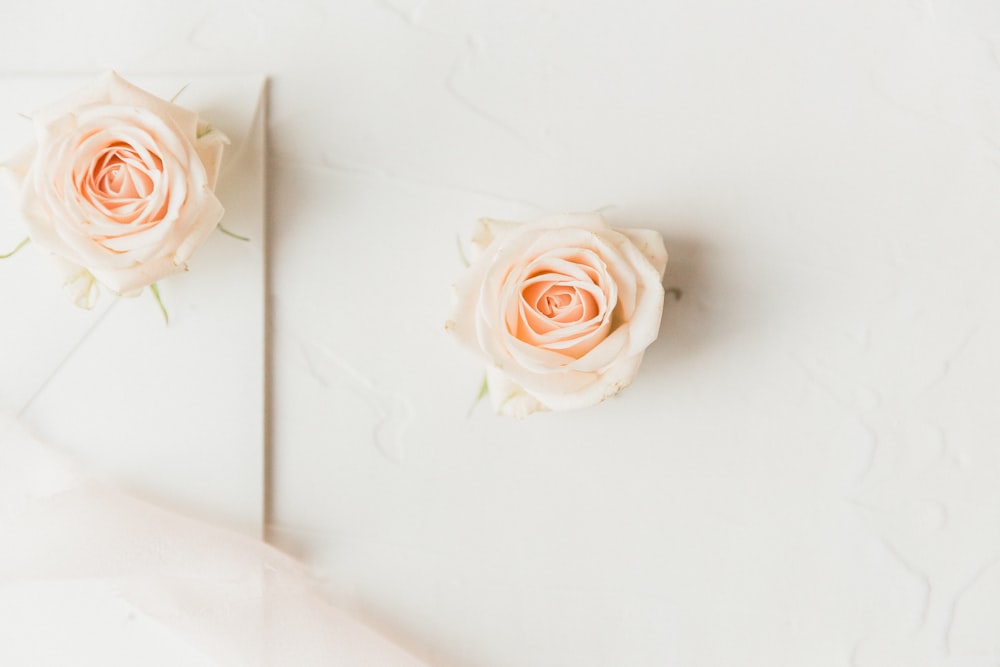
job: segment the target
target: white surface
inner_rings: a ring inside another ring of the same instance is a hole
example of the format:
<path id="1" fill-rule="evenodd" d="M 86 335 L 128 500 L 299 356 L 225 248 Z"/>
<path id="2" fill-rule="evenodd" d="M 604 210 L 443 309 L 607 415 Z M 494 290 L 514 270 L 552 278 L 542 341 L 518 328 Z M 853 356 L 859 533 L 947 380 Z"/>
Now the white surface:
<path id="1" fill-rule="evenodd" d="M 315 565 L 335 595 L 436 664 L 452 667 L 641 665 L 986 666 L 1000 661 L 1000 449 L 997 249 L 1000 244 L 1000 5 L 978 1 L 770 2 L 453 2 L 438 0 L 136 4 L 111 0 L 85 8 L 17 5 L 0 26 L 0 60 L 8 70 L 119 69 L 130 71 L 266 71 L 273 75 L 270 181 L 273 346 L 272 539 Z M 636 384 L 611 403 L 584 413 L 505 421 L 469 408 L 481 371 L 441 330 L 458 265 L 453 241 L 479 216 L 524 219 L 541 212 L 606 207 L 613 221 L 662 230 L 672 259 L 664 282 L 684 293 L 666 308 L 661 339 L 651 348 Z"/>
<path id="2" fill-rule="evenodd" d="M 224 130 L 232 142 L 223 158 L 218 193 L 227 209 L 224 226 L 251 239 L 248 244 L 215 232 L 194 259 L 191 272 L 162 281 L 160 292 L 172 320 L 167 327 L 149 291 L 134 299 L 117 299 L 104 292 L 94 312 L 72 306 L 43 252 L 30 245 L 0 264 L 0 298 L 7 314 L 0 339 L 0 367 L 5 371 L 0 393 L 0 412 L 18 415 L 41 436 L 117 482 L 167 506 L 199 514 L 257 536 L 263 530 L 264 428 L 263 372 L 264 300 L 264 200 L 262 193 L 265 133 L 260 107 L 263 82 L 260 76 L 212 77 L 190 76 L 133 77 L 136 84 L 168 100 L 184 88 L 177 100 Z M 6 113 L 0 115 L 0 152 L 7 154 L 34 139 L 34 126 L 22 116 L 58 100 L 88 83 L 88 77 L 8 77 L 0 80 Z M 0 247 L 10 250 L 27 234 L 17 215 L 17 194 L 5 186 L 0 193 Z"/>

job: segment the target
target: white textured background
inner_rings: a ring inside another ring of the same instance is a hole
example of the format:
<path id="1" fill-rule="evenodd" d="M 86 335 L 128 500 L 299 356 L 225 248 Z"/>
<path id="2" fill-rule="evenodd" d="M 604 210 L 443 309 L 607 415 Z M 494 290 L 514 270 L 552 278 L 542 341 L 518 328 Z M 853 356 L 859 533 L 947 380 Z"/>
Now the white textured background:
<path id="1" fill-rule="evenodd" d="M 981 667 L 1000 665 L 1000 261 L 1000 4 L 984 0 L 545 1 L 345 0 L 326 2 L 105 1 L 9 4 L 0 23 L 0 68 L 8 71 L 263 72 L 271 74 L 272 455 L 270 537 L 314 566 L 333 596 L 434 664 L 450 667 L 730 666 Z M 671 254 L 665 284 L 678 290 L 636 384 L 614 401 L 587 412 L 508 421 L 493 417 L 484 404 L 466 417 L 481 371 L 443 332 L 451 283 L 460 267 L 454 242 L 480 216 L 526 219 L 543 212 L 604 207 L 614 222 L 662 230 Z"/>

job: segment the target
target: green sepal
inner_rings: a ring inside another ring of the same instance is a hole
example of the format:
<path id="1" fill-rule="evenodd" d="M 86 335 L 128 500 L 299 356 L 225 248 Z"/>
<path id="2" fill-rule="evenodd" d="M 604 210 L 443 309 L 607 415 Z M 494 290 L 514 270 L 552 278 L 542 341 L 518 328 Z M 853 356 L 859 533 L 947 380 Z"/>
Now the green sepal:
<path id="1" fill-rule="evenodd" d="M 153 283 L 148 286 L 156 301 L 163 316 L 165 324 L 169 324 L 169 316 L 161 297 L 157 283 Z"/>
<path id="2" fill-rule="evenodd" d="M 239 235 L 227 229 L 219 223 L 217 229 L 228 236 L 241 241 L 248 242 L 250 241 L 250 238 Z"/>
<path id="3" fill-rule="evenodd" d="M 467 418 L 471 417 L 472 413 L 476 407 L 489 393 L 489 387 L 487 377 L 484 373 L 482 382 L 479 391 L 467 413 Z"/>
<path id="4" fill-rule="evenodd" d="M 31 241 L 30 237 L 26 237 L 11 251 L 5 254 L 0 254 L 0 259 L 6 259 L 11 257 L 14 255 L 24 247 Z"/>

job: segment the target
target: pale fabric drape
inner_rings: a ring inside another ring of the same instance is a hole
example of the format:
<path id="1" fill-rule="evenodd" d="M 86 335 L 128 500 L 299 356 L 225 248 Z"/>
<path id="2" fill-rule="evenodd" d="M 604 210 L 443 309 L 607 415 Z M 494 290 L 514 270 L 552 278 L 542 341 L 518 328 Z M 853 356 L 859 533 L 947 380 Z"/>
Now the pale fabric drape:
<path id="1" fill-rule="evenodd" d="M 164 664 L 167 655 L 199 655 L 199 664 L 235 665 L 416 667 L 422 663 L 366 626 L 325 602 L 301 564 L 265 543 L 156 507 L 97 481 L 29 435 L 11 418 L 0 419 L 0 665 Z M 159 633 L 143 635 L 128 631 L 128 620 L 138 618 Z M 129 612 L 124 615 L 107 610 L 110 599 Z M 96 647 L 91 637 L 110 637 Z M 143 639 L 128 647 L 129 636 Z M 163 640 L 150 643 L 146 635 Z"/>

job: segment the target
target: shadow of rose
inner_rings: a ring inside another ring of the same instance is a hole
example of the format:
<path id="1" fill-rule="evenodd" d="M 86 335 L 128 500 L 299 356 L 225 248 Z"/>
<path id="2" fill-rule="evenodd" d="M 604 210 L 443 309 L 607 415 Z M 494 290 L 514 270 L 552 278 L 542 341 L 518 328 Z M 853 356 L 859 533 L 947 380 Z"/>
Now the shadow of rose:
<path id="1" fill-rule="evenodd" d="M 666 369 L 681 364 L 690 363 L 711 346 L 721 333 L 716 325 L 712 305 L 716 286 L 712 279 L 710 251 L 706 242 L 695 235 L 675 233 L 664 230 L 662 225 L 649 225 L 654 229 L 659 229 L 663 235 L 669 258 L 663 282 L 665 293 L 664 307 L 658 338 L 647 350 L 643 362 L 645 372 Z"/>

